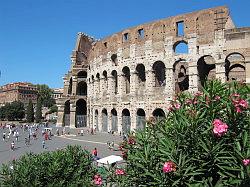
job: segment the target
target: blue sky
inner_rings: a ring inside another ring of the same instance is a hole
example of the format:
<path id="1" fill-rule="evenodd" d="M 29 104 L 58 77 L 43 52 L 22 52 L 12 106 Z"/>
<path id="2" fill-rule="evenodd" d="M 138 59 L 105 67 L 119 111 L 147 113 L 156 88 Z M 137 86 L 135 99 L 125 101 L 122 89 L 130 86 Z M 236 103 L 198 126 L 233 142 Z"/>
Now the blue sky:
<path id="1" fill-rule="evenodd" d="M 0 0 L 0 68 L 1 74 L 0 81 L 0 85 L 6 84 L 11 82 L 24 81 L 31 82 L 35 84 L 47 84 L 53 88 L 64 86 L 62 78 L 69 69 L 70 65 L 70 55 L 75 45 L 77 32 L 84 32 L 96 38 L 102 38 L 129 27 L 163 18 L 202 9 L 225 5 L 229 7 L 232 19 L 238 27 L 250 26 L 250 15 L 249 10 L 250 4 L 250 0 L 164 0 L 128 0 L 124 1 L 120 0 Z"/>

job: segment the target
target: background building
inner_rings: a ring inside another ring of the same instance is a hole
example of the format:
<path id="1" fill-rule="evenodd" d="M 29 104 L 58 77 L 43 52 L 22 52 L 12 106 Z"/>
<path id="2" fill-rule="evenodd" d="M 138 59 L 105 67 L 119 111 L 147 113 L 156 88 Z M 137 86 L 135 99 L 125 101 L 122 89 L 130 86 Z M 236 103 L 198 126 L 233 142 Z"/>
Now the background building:
<path id="1" fill-rule="evenodd" d="M 57 101 L 58 107 L 58 126 L 83 127 L 89 127 L 106 132 L 112 130 L 118 132 L 127 132 L 134 129 L 144 127 L 145 119 L 153 116 L 157 118 L 165 117 L 170 102 L 175 94 L 181 91 L 195 92 L 202 89 L 205 79 L 219 79 L 223 82 L 235 80 L 250 83 L 250 28 L 236 28 L 230 16 L 228 8 L 222 6 L 181 15 L 129 28 L 98 41 L 82 33 L 78 33 L 76 45 L 71 57 L 72 66 L 64 78 L 64 89 L 62 97 Z"/>
<path id="2" fill-rule="evenodd" d="M 24 82 L 17 82 L 15 83 L 11 83 L 0 87 L 0 105 L 4 105 L 5 103 L 9 103 L 15 101 L 20 101 L 24 103 L 25 105 L 28 104 L 29 100 L 32 100 L 33 104 L 37 102 L 37 94 L 38 92 L 37 87 L 30 83 Z"/>

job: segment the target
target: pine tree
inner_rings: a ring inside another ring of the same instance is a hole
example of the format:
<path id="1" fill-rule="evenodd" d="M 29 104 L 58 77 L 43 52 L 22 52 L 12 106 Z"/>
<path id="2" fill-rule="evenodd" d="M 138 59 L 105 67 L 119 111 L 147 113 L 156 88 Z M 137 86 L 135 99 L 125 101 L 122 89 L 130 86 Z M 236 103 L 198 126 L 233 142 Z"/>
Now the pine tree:
<path id="1" fill-rule="evenodd" d="M 36 123 L 37 123 L 41 122 L 42 116 L 42 101 L 41 97 L 38 97 L 37 105 L 36 108 L 36 112 L 35 119 Z"/>
<path id="2" fill-rule="evenodd" d="M 26 118 L 28 123 L 34 122 L 34 111 L 33 104 L 31 100 L 29 100 L 28 106 L 26 112 Z"/>

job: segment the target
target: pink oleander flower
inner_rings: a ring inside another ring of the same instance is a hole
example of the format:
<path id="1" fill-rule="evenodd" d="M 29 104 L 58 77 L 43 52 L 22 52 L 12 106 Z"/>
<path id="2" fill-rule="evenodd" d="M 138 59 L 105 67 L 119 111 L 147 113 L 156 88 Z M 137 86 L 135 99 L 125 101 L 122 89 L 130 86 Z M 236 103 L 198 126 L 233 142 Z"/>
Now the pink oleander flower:
<path id="1" fill-rule="evenodd" d="M 242 99 L 241 98 L 238 104 L 242 107 L 247 109 L 248 107 L 248 102 L 246 100 Z"/>
<path id="2" fill-rule="evenodd" d="M 216 136 L 220 137 L 226 133 L 228 128 L 228 125 L 227 124 L 222 122 L 221 120 L 217 119 L 216 118 L 213 122 L 213 127 L 214 125 L 213 131 Z"/>
<path id="3" fill-rule="evenodd" d="M 218 101 L 222 98 L 219 96 L 215 96 L 215 100 Z"/>
<path id="4" fill-rule="evenodd" d="M 236 106 L 235 108 L 237 113 L 241 113 L 242 112 L 241 108 Z"/>
<path id="5" fill-rule="evenodd" d="M 243 165 L 247 166 L 250 165 L 250 159 L 243 159 L 242 163 L 243 161 Z"/>
<path id="6" fill-rule="evenodd" d="M 179 103 L 175 103 L 174 105 L 175 109 L 180 109 L 181 105 Z"/>
<path id="7" fill-rule="evenodd" d="M 94 184 L 98 186 L 101 186 L 102 184 L 102 179 L 100 175 L 96 174 L 94 177 Z"/>
<path id="8" fill-rule="evenodd" d="M 233 93 L 232 96 L 235 97 L 239 97 L 240 95 L 241 94 Z"/>
<path id="9" fill-rule="evenodd" d="M 186 99 L 185 104 L 190 105 L 188 104 L 192 104 L 192 100 L 190 99 Z"/>
<path id="10" fill-rule="evenodd" d="M 115 172 L 116 175 L 125 175 L 125 173 L 124 169 L 116 169 Z"/>
<path id="11" fill-rule="evenodd" d="M 133 145 L 135 145 L 136 141 L 135 142 L 135 137 L 129 137 L 128 142 L 128 144 Z"/>
<path id="12" fill-rule="evenodd" d="M 163 171 L 164 173 L 168 173 L 176 171 L 176 166 L 174 162 L 170 161 L 166 162 L 165 162 L 163 166 Z"/>
<path id="13" fill-rule="evenodd" d="M 199 91 L 195 93 L 195 96 L 201 96 L 203 93 Z"/>

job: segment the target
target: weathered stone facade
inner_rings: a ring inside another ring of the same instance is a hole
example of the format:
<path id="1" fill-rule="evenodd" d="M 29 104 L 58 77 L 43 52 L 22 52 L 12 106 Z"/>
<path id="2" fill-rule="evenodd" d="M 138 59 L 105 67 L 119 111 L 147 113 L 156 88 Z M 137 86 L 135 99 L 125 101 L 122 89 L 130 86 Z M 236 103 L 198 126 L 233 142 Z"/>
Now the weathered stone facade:
<path id="1" fill-rule="evenodd" d="M 217 78 L 226 81 L 236 80 L 250 83 L 250 28 L 236 28 L 229 15 L 229 10 L 223 6 L 176 16 L 127 29 L 98 41 L 82 33 L 78 33 L 77 43 L 72 55 L 72 65 L 70 71 L 64 76 L 64 93 L 62 98 L 58 101 L 59 111 L 57 126 L 67 125 L 73 128 L 81 126 L 95 128 L 100 131 L 111 131 L 124 132 L 143 127 L 146 118 L 151 116 L 164 117 L 167 112 L 169 102 L 177 92 L 187 90 L 191 92 L 196 92 L 202 87 L 205 79 Z M 182 50 L 186 47 L 187 51 L 178 52 L 180 45 Z"/>

